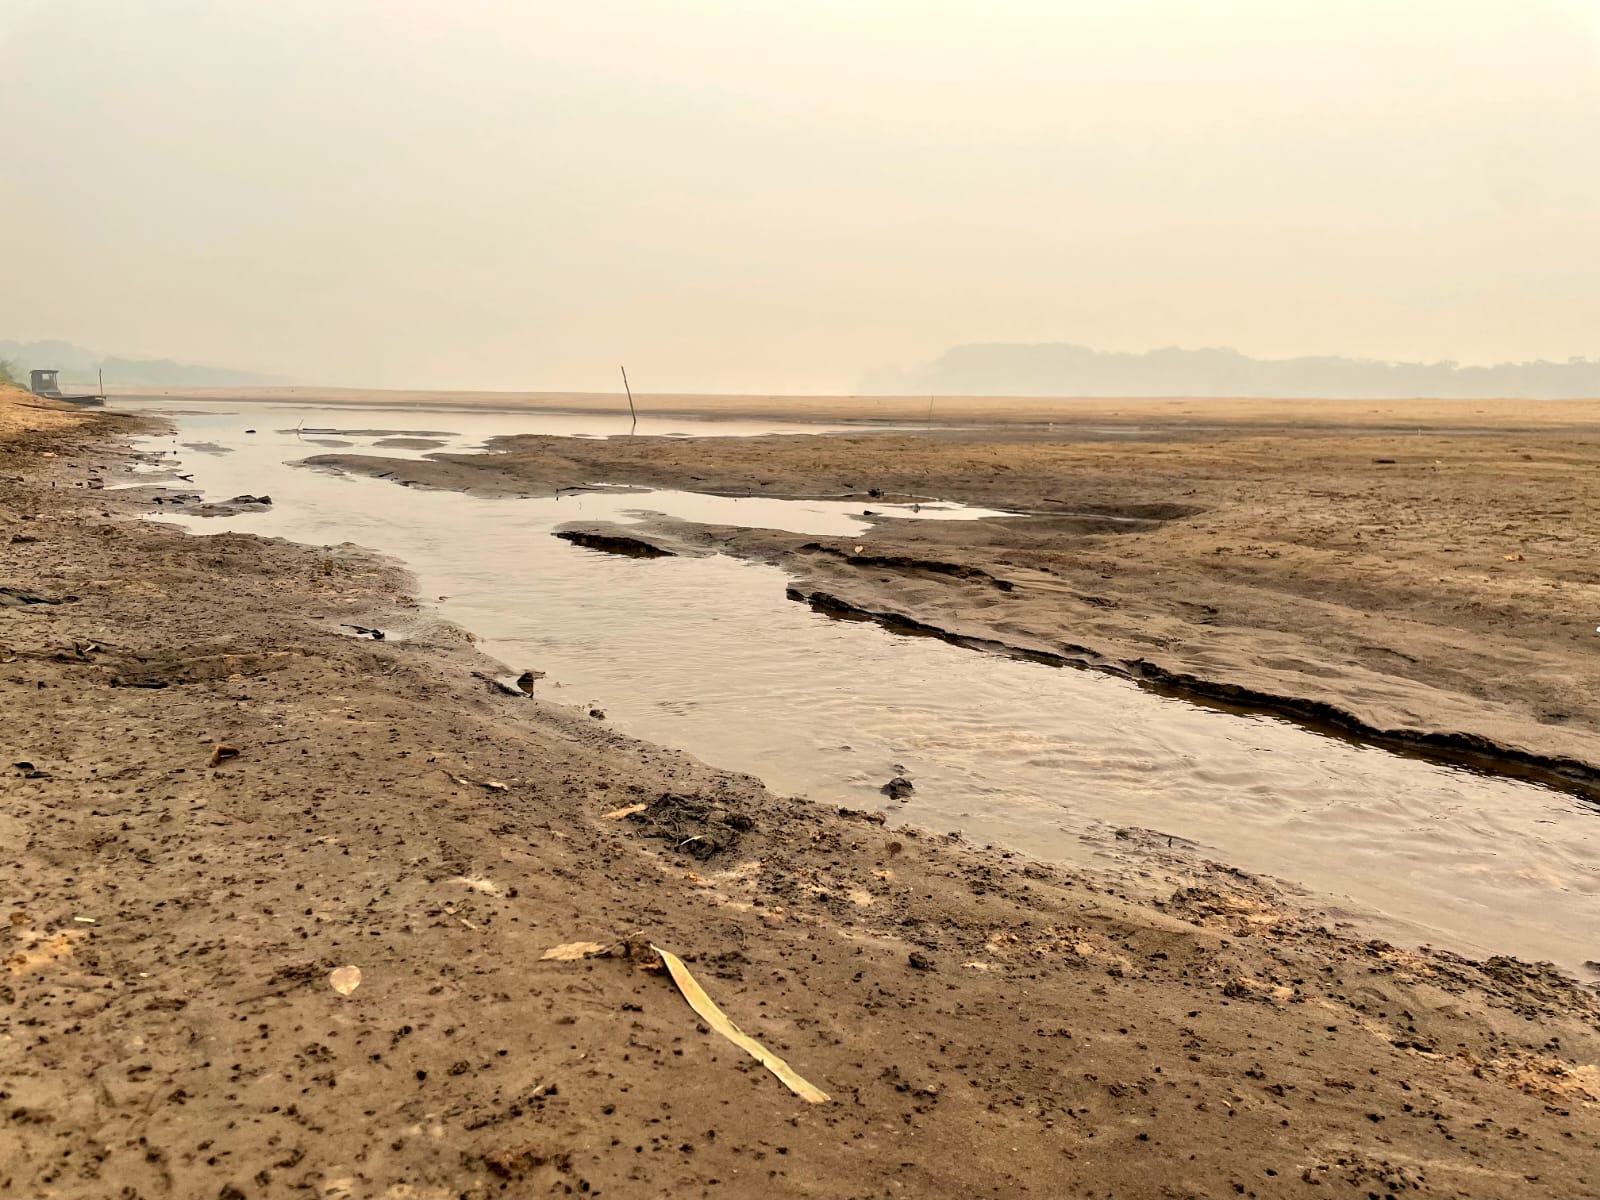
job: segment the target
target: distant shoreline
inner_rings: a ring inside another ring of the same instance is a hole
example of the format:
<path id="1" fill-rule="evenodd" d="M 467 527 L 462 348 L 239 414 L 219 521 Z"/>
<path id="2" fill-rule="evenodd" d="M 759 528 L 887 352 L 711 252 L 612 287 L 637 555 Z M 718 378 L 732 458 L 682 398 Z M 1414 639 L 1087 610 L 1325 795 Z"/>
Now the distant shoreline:
<path id="1" fill-rule="evenodd" d="M 1435 399 L 1390 400 L 1151 397 L 934 397 L 922 396 L 814 396 L 635 393 L 640 415 L 719 418 L 781 418 L 795 420 L 888 422 L 931 425 L 994 423 L 1038 425 L 1079 423 L 1189 425 L 1257 425 L 1267 428 L 1350 426 L 1364 428 L 1391 426 L 1474 428 L 1557 427 L 1600 428 L 1600 398 L 1568 400 L 1491 400 Z M 217 401 L 359 408 L 463 409 L 481 411 L 628 412 L 622 393 L 401 390 L 319 387 L 195 388 L 162 389 L 111 387 L 107 392 L 114 400 Z"/>

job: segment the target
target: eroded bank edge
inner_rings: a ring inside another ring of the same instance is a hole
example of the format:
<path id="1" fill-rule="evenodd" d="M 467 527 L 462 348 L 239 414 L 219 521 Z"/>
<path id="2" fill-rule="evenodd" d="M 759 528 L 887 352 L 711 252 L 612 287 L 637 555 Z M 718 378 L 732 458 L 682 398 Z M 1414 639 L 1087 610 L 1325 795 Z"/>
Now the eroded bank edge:
<path id="1" fill-rule="evenodd" d="M 1057 667 L 1090 670 L 1126 679 L 1148 692 L 1240 716 L 1270 716 L 1290 722 L 1308 731 L 1359 746 L 1375 748 L 1438 765 L 1530 782 L 1569 793 L 1600 809 L 1600 766 L 1567 756 L 1543 755 L 1472 733 L 1381 728 L 1329 701 L 1274 693 L 1167 668 L 1145 659 L 1115 659 L 1078 645 L 1054 652 L 946 629 L 898 611 L 863 606 L 828 592 L 791 585 L 786 590 L 786 596 L 832 618 L 869 621 L 899 635 L 931 637 L 963 648 Z"/>

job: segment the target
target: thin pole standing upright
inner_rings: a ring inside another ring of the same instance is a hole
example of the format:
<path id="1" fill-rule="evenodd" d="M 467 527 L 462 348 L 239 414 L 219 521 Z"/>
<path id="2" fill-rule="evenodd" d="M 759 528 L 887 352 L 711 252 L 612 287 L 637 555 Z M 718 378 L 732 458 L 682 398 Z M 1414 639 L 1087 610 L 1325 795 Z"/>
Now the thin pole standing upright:
<path id="1" fill-rule="evenodd" d="M 632 428 L 636 428 L 637 422 L 637 415 L 626 372 L 625 365 L 620 367 L 632 417 Z"/>

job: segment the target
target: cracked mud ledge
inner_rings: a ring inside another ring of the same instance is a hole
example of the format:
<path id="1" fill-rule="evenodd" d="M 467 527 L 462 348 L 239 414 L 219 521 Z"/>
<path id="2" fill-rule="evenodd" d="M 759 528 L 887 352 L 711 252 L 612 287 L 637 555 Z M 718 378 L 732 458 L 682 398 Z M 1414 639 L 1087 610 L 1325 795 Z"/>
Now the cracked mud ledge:
<path id="1" fill-rule="evenodd" d="M 677 553 L 637 537 L 621 533 L 611 533 L 585 528 L 564 528 L 553 531 L 552 536 L 578 546 L 627 557 L 648 558 L 673 557 Z"/>
<path id="2" fill-rule="evenodd" d="M 901 612 L 865 607 L 826 592 L 787 587 L 785 595 L 831 617 L 872 621 L 895 633 L 935 638 L 964 648 L 1061 667 L 1097 671 L 1127 679 L 1158 694 L 1202 704 L 1243 715 L 1265 715 L 1283 718 L 1310 731 L 1444 765 L 1463 768 L 1486 774 L 1517 778 L 1564 790 L 1600 806 L 1600 767 L 1578 759 L 1540 755 L 1469 733 L 1378 728 L 1334 704 L 1304 697 L 1270 694 L 1252 688 L 1175 671 L 1145 659 L 1117 660 L 1083 647 L 1057 651 L 1007 643 L 988 637 L 952 631 Z"/>

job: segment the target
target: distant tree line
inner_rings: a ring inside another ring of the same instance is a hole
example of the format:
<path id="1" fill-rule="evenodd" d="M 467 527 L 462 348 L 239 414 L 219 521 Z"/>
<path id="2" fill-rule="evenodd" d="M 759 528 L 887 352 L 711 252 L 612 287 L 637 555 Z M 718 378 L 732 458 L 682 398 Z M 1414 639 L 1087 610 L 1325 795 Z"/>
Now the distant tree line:
<path id="1" fill-rule="evenodd" d="M 971 344 L 954 347 L 932 363 L 906 369 L 883 369 L 870 372 L 861 385 L 865 394 L 922 395 L 1099 396 L 1153 396 L 1396 399 L 1411 398 L 1600 398 L 1600 362 L 1576 357 L 1564 363 L 1538 361 L 1466 367 L 1453 362 L 1411 363 L 1332 357 L 1257 359 L 1230 349 L 1159 349 L 1144 353 L 1103 352 L 1067 343 L 1037 344 Z"/>
<path id="2" fill-rule="evenodd" d="M 64 380 L 86 385 L 96 383 L 101 371 L 108 386 L 141 387 L 214 387 L 268 385 L 286 382 L 282 377 L 225 368 L 179 362 L 168 359 L 139 359 L 102 355 L 72 343 L 56 340 L 28 342 L 0 339 L 0 357 L 7 365 L 9 378 L 23 387 L 31 369 L 58 369 Z"/>

